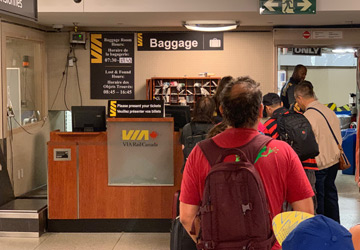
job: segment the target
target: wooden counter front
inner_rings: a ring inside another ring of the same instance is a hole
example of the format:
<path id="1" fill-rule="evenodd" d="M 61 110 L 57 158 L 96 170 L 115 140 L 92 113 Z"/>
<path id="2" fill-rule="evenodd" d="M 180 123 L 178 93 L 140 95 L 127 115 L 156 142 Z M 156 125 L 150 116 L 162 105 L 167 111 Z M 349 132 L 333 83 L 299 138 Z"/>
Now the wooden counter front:
<path id="1" fill-rule="evenodd" d="M 107 165 L 107 136 L 106 132 L 80 133 L 67 133 L 54 131 L 50 133 L 50 140 L 48 143 L 48 215 L 49 219 L 75 219 L 79 218 L 79 205 L 81 194 L 82 185 L 86 183 L 81 181 L 82 175 L 84 170 L 84 166 L 94 169 L 100 165 Z M 71 159 L 68 161 L 58 161 L 54 159 L 54 149 L 71 149 Z"/>
<path id="2" fill-rule="evenodd" d="M 108 186 L 108 177 L 107 142 L 106 131 L 97 136 L 87 133 L 71 133 L 51 132 L 50 141 L 48 144 L 49 156 L 49 219 L 160 219 L 170 219 L 172 215 L 172 205 L 174 192 L 180 189 L 181 180 L 182 176 L 180 172 L 183 162 L 183 156 L 180 141 L 180 132 L 174 132 L 173 137 L 174 163 L 174 186 Z M 68 166 L 64 167 L 63 161 L 54 163 L 51 152 L 54 147 L 61 147 L 60 143 L 71 144 L 74 148 L 78 146 L 78 201 L 76 201 L 76 160 L 73 158 Z M 131 121 L 148 122 L 157 121 L 171 122 L 173 118 L 110 118 L 108 122 Z"/>

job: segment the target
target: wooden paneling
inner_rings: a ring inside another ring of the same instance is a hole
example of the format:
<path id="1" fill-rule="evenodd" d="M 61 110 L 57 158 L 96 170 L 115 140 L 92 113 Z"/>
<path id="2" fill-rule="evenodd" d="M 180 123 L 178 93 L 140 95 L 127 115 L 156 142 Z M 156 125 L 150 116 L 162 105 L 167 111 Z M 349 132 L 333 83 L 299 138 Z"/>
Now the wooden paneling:
<path id="1" fill-rule="evenodd" d="M 74 142 L 72 143 L 79 142 L 83 143 L 86 142 L 106 142 L 107 138 L 107 133 L 105 132 L 55 132 L 51 132 L 50 135 L 50 141 L 63 142 Z"/>
<path id="2" fill-rule="evenodd" d="M 147 218 L 152 219 L 171 218 L 173 197 L 175 191 L 180 189 L 181 179 L 181 175 L 180 170 L 183 163 L 183 156 L 181 146 L 179 141 L 180 133 L 175 131 L 173 140 L 174 146 L 174 186 L 139 187 L 113 186 L 108 186 L 107 138 L 105 133 L 91 133 L 87 135 L 84 133 L 64 133 L 52 134 L 51 138 L 56 141 L 63 143 L 67 141 L 77 145 L 79 152 L 79 218 L 84 219 L 98 219 L 111 218 L 124 219 Z M 69 205 L 62 201 L 65 197 L 69 196 L 68 200 L 74 201 L 74 190 L 76 196 L 76 178 L 72 178 L 76 171 L 76 161 L 73 163 L 74 158 L 69 162 L 71 166 L 67 166 L 68 171 L 61 172 L 62 177 L 58 179 L 56 170 L 58 163 L 54 164 L 50 161 L 52 159 L 50 141 L 49 144 L 49 201 L 58 206 L 49 206 L 51 213 L 57 216 L 56 219 L 69 219 L 67 214 L 63 214 L 65 210 L 71 210 L 74 214 L 74 202 Z M 60 184 L 61 180 L 67 177 L 66 176 L 70 177 L 69 181 Z M 60 197 L 60 201 L 56 200 Z"/>
<path id="3" fill-rule="evenodd" d="M 76 148 L 76 144 L 71 142 L 63 143 L 49 142 L 48 145 L 48 219 L 77 219 L 77 171 Z M 64 148 L 71 149 L 71 161 L 54 161 L 54 148 L 59 149 Z"/>

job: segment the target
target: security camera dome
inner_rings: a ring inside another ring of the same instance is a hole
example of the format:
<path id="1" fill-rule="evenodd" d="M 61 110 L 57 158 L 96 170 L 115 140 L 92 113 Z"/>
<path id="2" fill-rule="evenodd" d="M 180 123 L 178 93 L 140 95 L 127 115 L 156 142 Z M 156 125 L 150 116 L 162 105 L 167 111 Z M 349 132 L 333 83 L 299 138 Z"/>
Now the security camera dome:
<path id="1" fill-rule="evenodd" d="M 74 0 L 75 3 L 79 3 L 83 0 Z"/>

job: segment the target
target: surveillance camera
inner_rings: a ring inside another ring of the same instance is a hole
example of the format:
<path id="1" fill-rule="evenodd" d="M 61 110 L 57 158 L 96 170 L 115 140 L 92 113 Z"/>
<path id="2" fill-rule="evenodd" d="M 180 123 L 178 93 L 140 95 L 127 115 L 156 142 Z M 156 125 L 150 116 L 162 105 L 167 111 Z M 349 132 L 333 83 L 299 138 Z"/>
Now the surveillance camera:
<path id="1" fill-rule="evenodd" d="M 75 3 L 81 3 L 82 0 L 74 0 Z"/>
<path id="2" fill-rule="evenodd" d="M 55 24 L 51 27 L 57 31 L 61 31 L 64 27 L 64 25 L 62 24 Z"/>
<path id="3" fill-rule="evenodd" d="M 51 26 L 55 29 L 61 29 L 65 26 L 62 24 L 53 24 L 53 26 Z"/>

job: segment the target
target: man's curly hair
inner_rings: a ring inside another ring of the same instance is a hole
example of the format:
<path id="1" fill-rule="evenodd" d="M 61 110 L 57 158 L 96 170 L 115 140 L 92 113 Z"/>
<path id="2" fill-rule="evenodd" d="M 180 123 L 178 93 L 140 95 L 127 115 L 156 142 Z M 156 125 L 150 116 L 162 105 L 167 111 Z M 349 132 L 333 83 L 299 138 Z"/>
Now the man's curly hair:
<path id="1" fill-rule="evenodd" d="M 222 92 L 222 98 L 223 116 L 227 124 L 233 127 L 238 128 L 249 128 L 253 127 L 256 123 L 258 119 L 259 115 L 259 110 L 261 105 L 262 99 L 262 93 L 260 89 L 260 84 L 255 81 L 246 75 L 245 77 L 240 77 L 234 80 L 226 86 Z"/>

